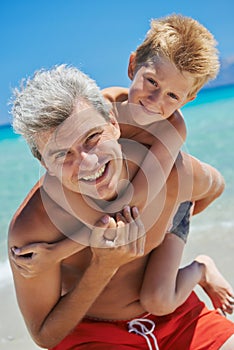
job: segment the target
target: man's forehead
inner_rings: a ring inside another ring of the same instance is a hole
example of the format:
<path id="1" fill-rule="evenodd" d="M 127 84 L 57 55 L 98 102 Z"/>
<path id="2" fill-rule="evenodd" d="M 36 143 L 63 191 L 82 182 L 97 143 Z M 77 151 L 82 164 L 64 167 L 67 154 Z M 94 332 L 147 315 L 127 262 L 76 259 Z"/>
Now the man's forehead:
<path id="1" fill-rule="evenodd" d="M 39 148 L 47 149 L 48 152 L 50 149 L 63 148 L 70 148 L 74 143 L 79 141 L 82 142 L 84 138 L 88 136 L 93 130 L 96 130 L 101 128 L 108 124 L 108 123 L 102 115 L 92 107 L 86 104 L 81 103 L 77 105 L 72 115 L 65 120 L 57 127 L 50 131 L 42 132 L 38 137 L 38 141 L 41 147 Z"/>

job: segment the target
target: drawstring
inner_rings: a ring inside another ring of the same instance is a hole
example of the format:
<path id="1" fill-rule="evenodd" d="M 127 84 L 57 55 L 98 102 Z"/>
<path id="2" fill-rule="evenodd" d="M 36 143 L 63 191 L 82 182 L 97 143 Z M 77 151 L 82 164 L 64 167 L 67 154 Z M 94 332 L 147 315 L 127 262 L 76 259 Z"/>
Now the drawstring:
<path id="1" fill-rule="evenodd" d="M 153 332 L 155 328 L 155 323 L 151 320 L 144 318 L 137 318 L 139 319 L 134 319 L 128 323 L 129 327 L 129 333 L 133 332 L 142 336 L 146 339 L 148 346 L 149 350 L 153 350 L 149 337 L 151 337 L 152 338 L 154 342 L 155 350 L 159 350 L 159 349 L 156 337 L 153 333 Z M 144 323 L 149 324 L 149 328 L 147 328 L 147 327 Z M 138 325 L 138 329 L 137 327 Z M 151 325 L 151 329 L 150 327 Z"/>

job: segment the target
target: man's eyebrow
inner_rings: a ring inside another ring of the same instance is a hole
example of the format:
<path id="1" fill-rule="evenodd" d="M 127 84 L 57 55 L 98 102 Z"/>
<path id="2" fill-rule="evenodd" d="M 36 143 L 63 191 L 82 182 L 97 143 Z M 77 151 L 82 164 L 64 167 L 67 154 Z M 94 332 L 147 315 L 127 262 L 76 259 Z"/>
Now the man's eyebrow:
<path id="1" fill-rule="evenodd" d="M 81 137 L 80 142 L 83 142 L 87 137 L 93 133 L 102 131 L 103 130 L 101 126 L 96 126 L 90 129 L 86 132 L 85 132 L 83 136 Z M 48 152 L 48 156 L 51 157 L 55 154 L 58 153 L 63 152 L 67 153 L 69 151 L 70 147 L 70 146 L 68 147 L 59 149 L 49 150 Z"/>
<path id="2" fill-rule="evenodd" d="M 94 127 L 90 129 L 83 135 L 81 139 L 83 140 L 87 138 L 87 137 L 93 133 L 98 132 L 104 131 L 103 130 L 102 126 L 97 126 L 95 127 Z"/>

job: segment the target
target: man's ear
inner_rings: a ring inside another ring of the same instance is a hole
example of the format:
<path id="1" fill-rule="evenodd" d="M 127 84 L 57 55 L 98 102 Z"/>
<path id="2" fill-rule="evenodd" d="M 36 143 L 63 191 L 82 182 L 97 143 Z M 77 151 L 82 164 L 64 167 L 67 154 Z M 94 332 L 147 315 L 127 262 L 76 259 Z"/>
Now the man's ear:
<path id="1" fill-rule="evenodd" d="M 133 79 L 135 70 L 136 64 L 135 66 L 135 61 L 136 53 L 134 52 L 132 53 L 131 54 L 129 59 L 128 70 L 128 76 L 132 81 Z"/>

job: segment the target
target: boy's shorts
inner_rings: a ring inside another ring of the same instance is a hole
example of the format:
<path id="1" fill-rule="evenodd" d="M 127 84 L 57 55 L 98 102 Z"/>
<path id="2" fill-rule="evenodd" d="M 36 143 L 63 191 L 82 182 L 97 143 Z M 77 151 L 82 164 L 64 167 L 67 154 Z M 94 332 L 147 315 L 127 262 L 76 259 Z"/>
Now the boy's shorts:
<path id="1" fill-rule="evenodd" d="M 183 350 L 218 350 L 230 336 L 234 334 L 234 324 L 214 310 L 208 310 L 203 302 L 200 301 L 194 291 L 185 302 L 171 314 L 164 316 L 156 316 L 149 314 L 142 315 L 133 320 L 125 321 L 98 321 L 93 319 L 85 318 L 60 344 L 53 348 L 53 350 L 69 350 L 73 349 L 86 350 L 129 350 L 138 349 Z M 151 327 L 154 328 L 153 332 L 148 332 L 147 338 L 145 336 L 147 332 L 146 325 L 149 331 Z M 144 335 L 135 333 L 131 330 L 135 329 Z"/>
<path id="2" fill-rule="evenodd" d="M 181 238 L 185 243 L 187 242 L 187 238 L 189 233 L 190 224 L 191 210 L 193 203 L 189 201 L 188 201 L 181 203 L 173 219 L 173 222 L 172 227 L 169 231 L 169 232 L 174 234 Z"/>

